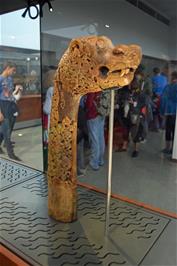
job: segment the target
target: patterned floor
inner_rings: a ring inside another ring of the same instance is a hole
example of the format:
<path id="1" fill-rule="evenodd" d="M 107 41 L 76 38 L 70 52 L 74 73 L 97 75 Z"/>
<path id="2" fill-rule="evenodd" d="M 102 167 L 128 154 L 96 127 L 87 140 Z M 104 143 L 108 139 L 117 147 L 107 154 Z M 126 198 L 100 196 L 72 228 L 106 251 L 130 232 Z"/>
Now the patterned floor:
<path id="1" fill-rule="evenodd" d="M 23 182 L 39 175 L 41 175 L 41 172 L 33 169 L 26 166 L 20 165 L 14 162 L 4 159 L 0 158 L 0 176 L 1 184 L 0 191 L 1 191 L 17 184 Z"/>
<path id="2" fill-rule="evenodd" d="M 111 199 L 110 214 L 109 235 L 108 239 L 104 237 L 105 227 L 105 213 L 106 199 L 105 195 L 82 188 L 78 187 L 78 221 L 66 224 L 58 222 L 48 217 L 47 208 L 47 185 L 46 178 L 40 172 L 12 162 L 4 160 L 0 160 L 0 172 L 2 189 L 0 203 L 0 216 L 1 242 L 16 253 L 20 255 L 33 265 L 52 266 L 64 266 L 76 265 L 85 266 L 102 265 L 106 266 L 127 265 L 143 265 L 142 261 L 151 249 L 170 222 L 169 218 L 120 201 L 116 199 Z"/>

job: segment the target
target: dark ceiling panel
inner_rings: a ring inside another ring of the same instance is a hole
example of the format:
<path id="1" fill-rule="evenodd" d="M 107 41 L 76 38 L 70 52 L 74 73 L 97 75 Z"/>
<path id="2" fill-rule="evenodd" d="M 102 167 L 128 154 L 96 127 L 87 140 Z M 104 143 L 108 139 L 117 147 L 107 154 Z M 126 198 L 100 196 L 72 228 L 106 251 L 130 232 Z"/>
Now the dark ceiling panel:
<path id="1" fill-rule="evenodd" d="M 142 0 L 140 1 L 144 2 L 150 6 L 155 9 L 163 15 L 170 19 L 173 19 L 177 17 L 177 0 Z"/>
<path id="2" fill-rule="evenodd" d="M 0 0 L 0 15 L 17 10 L 27 7 L 27 0 Z M 33 0 L 35 1 L 31 1 L 31 3 L 36 4 L 40 1 L 38 0 Z"/>

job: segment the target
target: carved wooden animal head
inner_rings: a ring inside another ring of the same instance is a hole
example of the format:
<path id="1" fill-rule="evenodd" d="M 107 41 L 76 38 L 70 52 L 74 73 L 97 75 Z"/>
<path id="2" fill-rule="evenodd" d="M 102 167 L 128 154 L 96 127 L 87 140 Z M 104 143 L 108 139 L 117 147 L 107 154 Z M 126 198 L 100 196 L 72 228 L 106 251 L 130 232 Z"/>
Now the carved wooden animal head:
<path id="1" fill-rule="evenodd" d="M 76 170 L 76 156 L 77 144 L 76 140 L 77 134 L 77 116 L 80 97 L 89 92 L 95 92 L 114 87 L 121 87 L 129 84 L 133 78 L 134 73 L 140 62 L 141 58 L 141 51 L 139 47 L 135 45 L 128 46 L 124 45 L 113 46 L 112 42 L 106 37 L 89 36 L 72 40 L 67 50 L 60 61 L 56 74 L 51 114 L 49 138 L 48 175 L 48 201 L 49 215 L 62 222 L 70 222 L 76 219 L 76 201 L 77 197 L 76 189 L 77 185 Z"/>
<path id="2" fill-rule="evenodd" d="M 116 87 L 121 87 L 129 84 L 132 80 L 136 69 L 140 63 L 141 59 L 141 50 L 139 46 L 135 45 L 120 45 L 114 46 L 111 41 L 111 40 L 104 36 L 91 36 L 87 37 L 84 37 L 72 40 L 68 48 L 60 61 L 58 70 L 60 77 L 60 81 L 62 81 L 62 87 L 66 90 L 74 95 L 79 94 L 83 95 L 89 92 L 94 92 L 109 88 Z"/>

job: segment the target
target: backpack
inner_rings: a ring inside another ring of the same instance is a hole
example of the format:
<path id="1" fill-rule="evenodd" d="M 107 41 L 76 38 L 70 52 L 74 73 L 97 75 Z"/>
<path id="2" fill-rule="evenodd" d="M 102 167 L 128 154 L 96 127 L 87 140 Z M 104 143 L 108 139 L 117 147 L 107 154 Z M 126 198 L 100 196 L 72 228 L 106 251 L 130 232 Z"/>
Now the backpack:
<path id="1" fill-rule="evenodd" d="M 110 91 L 102 91 L 97 98 L 95 102 L 96 109 L 99 115 L 104 116 L 105 116 L 109 115 L 110 111 L 111 97 Z"/>

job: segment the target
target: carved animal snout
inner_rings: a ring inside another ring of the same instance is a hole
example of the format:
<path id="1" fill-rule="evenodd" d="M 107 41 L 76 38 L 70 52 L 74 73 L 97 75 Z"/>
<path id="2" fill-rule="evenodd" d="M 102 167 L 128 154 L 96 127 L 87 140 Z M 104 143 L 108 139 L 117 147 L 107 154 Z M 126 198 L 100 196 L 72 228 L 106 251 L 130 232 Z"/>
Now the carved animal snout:
<path id="1" fill-rule="evenodd" d="M 118 45 L 114 47 L 113 51 L 113 55 L 116 56 L 120 56 L 118 57 L 125 56 L 130 56 L 131 54 L 131 57 L 136 57 L 140 58 L 141 56 L 141 49 L 138 45 L 134 45 L 135 44 L 131 45 Z"/>

